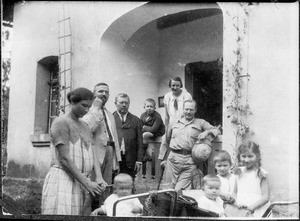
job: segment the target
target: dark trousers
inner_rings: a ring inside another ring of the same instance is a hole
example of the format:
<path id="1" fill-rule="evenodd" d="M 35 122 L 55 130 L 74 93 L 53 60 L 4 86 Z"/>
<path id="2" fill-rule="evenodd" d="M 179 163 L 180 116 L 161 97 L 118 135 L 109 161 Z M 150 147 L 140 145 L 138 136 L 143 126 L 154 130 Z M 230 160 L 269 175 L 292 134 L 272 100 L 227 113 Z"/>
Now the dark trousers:
<path id="1" fill-rule="evenodd" d="M 113 163 L 112 158 L 113 160 L 113 155 L 114 147 L 112 146 L 107 146 L 106 149 L 105 157 L 104 158 L 101 167 L 102 176 L 106 183 L 109 185 L 113 183 Z M 92 211 L 102 205 L 108 196 L 113 192 L 111 187 L 107 187 L 105 192 L 103 192 L 101 196 L 99 196 L 93 197 L 92 204 Z"/>
<path id="2" fill-rule="evenodd" d="M 148 157 L 144 157 L 142 164 L 142 175 L 146 175 L 147 167 L 147 161 L 150 161 L 146 158 Z M 151 175 L 154 176 L 155 176 L 155 161 L 154 156 L 150 157 L 152 158 L 151 161 Z M 153 153 L 152 155 L 154 155 Z"/>
<path id="3" fill-rule="evenodd" d="M 125 156 L 124 154 L 121 154 L 121 159 L 123 160 L 119 162 L 120 169 L 120 173 L 124 173 L 128 174 L 132 177 L 133 181 L 133 189 L 132 193 L 136 192 L 135 191 L 135 186 L 134 182 L 136 174 L 135 168 L 131 168 L 127 166 Z"/>

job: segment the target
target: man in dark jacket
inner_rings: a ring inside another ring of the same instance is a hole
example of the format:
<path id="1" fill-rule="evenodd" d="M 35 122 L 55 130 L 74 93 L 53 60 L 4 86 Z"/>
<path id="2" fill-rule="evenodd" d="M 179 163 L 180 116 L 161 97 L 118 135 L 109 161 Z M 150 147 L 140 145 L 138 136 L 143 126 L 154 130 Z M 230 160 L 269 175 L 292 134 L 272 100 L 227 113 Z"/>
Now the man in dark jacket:
<path id="1" fill-rule="evenodd" d="M 127 94 L 121 93 L 116 96 L 115 100 L 115 104 L 117 109 L 113 114 L 115 119 L 118 137 L 119 145 L 120 143 L 121 156 L 120 169 L 120 173 L 126 173 L 130 175 L 134 180 L 136 173 L 140 170 L 142 163 L 142 158 L 144 153 L 142 135 L 142 124 L 139 118 L 127 111 L 129 110 L 130 100 Z"/>

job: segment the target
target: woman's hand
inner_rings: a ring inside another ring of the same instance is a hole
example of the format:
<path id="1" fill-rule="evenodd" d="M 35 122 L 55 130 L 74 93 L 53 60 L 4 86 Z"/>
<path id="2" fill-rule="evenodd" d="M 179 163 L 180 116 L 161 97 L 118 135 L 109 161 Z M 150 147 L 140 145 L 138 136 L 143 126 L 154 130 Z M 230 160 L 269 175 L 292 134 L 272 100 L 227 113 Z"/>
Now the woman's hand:
<path id="1" fill-rule="evenodd" d="M 102 191 L 102 189 L 100 185 L 98 185 L 98 183 L 90 181 L 89 181 L 87 186 L 86 188 L 89 193 L 94 197 L 97 195 L 101 195 Z"/>
<path id="2" fill-rule="evenodd" d="M 104 191 L 108 184 L 102 179 L 104 178 L 98 178 L 97 180 L 96 178 L 96 183 L 101 186 L 102 190 L 103 191 Z"/>

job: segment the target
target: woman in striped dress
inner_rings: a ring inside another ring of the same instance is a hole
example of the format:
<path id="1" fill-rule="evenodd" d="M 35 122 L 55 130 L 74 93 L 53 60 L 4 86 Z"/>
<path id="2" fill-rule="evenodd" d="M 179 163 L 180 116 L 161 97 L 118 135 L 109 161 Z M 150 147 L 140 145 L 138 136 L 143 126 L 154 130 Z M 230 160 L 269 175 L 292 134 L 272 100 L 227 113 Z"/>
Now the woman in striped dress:
<path id="1" fill-rule="evenodd" d="M 67 97 L 70 104 L 70 111 L 66 114 L 55 119 L 51 127 L 51 146 L 52 162 L 51 168 L 44 181 L 42 196 L 42 214 L 78 215 L 89 215 L 91 207 L 91 196 L 100 195 L 107 185 L 103 179 L 98 165 L 98 160 L 94 159 L 94 151 L 91 144 L 91 133 L 85 122 L 79 119 L 87 113 L 93 102 L 93 93 L 85 88 L 78 88 L 68 93 Z M 95 173 L 96 181 L 92 182 L 90 179 L 93 169 Z"/>

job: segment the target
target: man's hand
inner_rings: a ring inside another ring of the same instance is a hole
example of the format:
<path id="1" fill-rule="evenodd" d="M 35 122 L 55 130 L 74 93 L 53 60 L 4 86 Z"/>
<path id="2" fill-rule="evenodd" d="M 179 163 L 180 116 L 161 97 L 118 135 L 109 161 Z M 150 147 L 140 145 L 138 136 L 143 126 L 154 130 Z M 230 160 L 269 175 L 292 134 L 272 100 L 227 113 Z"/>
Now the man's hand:
<path id="1" fill-rule="evenodd" d="M 95 98 L 92 105 L 94 107 L 98 110 L 100 110 L 103 106 L 103 102 L 99 97 L 95 97 Z"/>
<path id="2" fill-rule="evenodd" d="M 161 161 L 160 166 L 162 170 L 164 170 L 166 165 L 166 160 L 162 160 L 164 161 Z"/>
<path id="3" fill-rule="evenodd" d="M 137 172 L 141 169 L 142 163 L 142 162 L 137 161 L 135 164 L 135 171 Z"/>
<path id="4" fill-rule="evenodd" d="M 201 133 L 200 133 L 198 137 L 199 140 L 201 140 L 207 137 L 210 133 L 210 131 L 205 131 Z"/>

